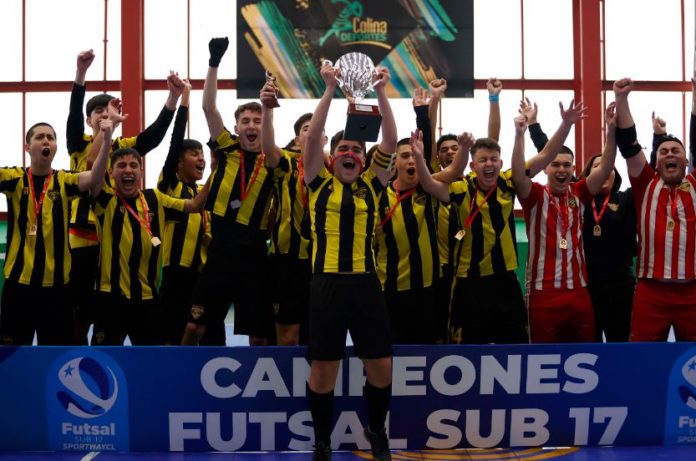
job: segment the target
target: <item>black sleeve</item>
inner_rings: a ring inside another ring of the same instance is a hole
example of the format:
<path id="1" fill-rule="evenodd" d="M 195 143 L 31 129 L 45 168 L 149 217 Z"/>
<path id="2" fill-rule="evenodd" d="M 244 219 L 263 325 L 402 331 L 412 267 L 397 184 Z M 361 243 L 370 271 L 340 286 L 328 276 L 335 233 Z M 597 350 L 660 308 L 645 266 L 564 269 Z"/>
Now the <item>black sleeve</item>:
<path id="1" fill-rule="evenodd" d="M 543 131 L 539 123 L 535 123 L 528 126 L 530 136 L 538 153 L 542 150 L 548 142 L 548 137 Z"/>
<path id="2" fill-rule="evenodd" d="M 86 89 L 86 86 L 78 85 L 74 83 L 72 88 L 70 100 L 69 113 L 67 121 L 66 136 L 66 144 L 69 154 L 76 152 L 82 152 L 85 148 L 87 144 L 83 139 L 84 129 L 84 118 L 83 107 Z"/>
<path id="3" fill-rule="evenodd" d="M 428 106 L 418 106 L 413 109 L 416 114 L 416 123 L 417 127 L 423 134 L 424 158 L 429 170 L 433 167 L 431 166 L 432 150 L 432 134 L 428 112 L 429 108 Z"/>
<path id="4" fill-rule="evenodd" d="M 174 111 L 168 109 L 164 106 L 156 120 L 142 132 L 137 136 L 134 148 L 143 156 L 158 146 L 162 141 L 171 122 L 174 117 Z"/>
<path id="5" fill-rule="evenodd" d="M 183 141 L 185 134 L 188 116 L 188 107 L 183 106 L 179 106 L 177 112 L 171 137 L 169 149 L 162 171 L 162 179 L 158 184 L 158 190 L 166 193 L 167 189 L 176 183 L 177 179 L 177 171 L 178 163 L 182 149 Z"/>
<path id="6" fill-rule="evenodd" d="M 650 156 L 650 165 L 654 170 L 656 166 L 656 164 L 657 150 L 659 146 L 661 139 L 662 139 L 660 135 L 653 133 L 652 148 Z"/>
<path id="7" fill-rule="evenodd" d="M 696 115 L 692 112 L 690 116 L 689 139 L 689 151 L 690 153 L 692 166 L 696 167 Z"/>

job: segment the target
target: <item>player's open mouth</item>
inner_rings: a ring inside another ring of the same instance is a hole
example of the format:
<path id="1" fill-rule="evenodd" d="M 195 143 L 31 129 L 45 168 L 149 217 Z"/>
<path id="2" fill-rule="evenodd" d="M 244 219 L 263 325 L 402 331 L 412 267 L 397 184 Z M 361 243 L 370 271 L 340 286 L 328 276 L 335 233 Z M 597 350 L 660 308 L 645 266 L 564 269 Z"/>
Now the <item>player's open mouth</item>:
<path id="1" fill-rule="evenodd" d="M 556 176 L 556 180 L 561 184 L 564 184 L 569 178 L 568 176 L 564 175 L 560 176 Z"/>
<path id="2" fill-rule="evenodd" d="M 356 164 L 354 160 L 350 159 L 347 159 L 342 161 L 342 166 L 347 169 L 349 170 L 353 170 L 356 166 Z"/>
<path id="3" fill-rule="evenodd" d="M 495 177 L 495 169 L 484 169 L 483 174 L 484 178 L 489 179 L 491 179 Z"/>
<path id="4" fill-rule="evenodd" d="M 46 147 L 44 147 L 41 152 L 41 154 L 45 157 L 49 157 L 50 155 L 50 148 Z"/>
<path id="5" fill-rule="evenodd" d="M 668 172 L 672 172 L 677 170 L 678 166 L 677 162 L 673 161 L 668 161 L 666 162 L 665 163 L 665 170 Z"/>
<path id="6" fill-rule="evenodd" d="M 414 167 L 408 167 L 406 171 L 409 176 L 411 176 L 415 174 L 416 172 L 416 168 Z"/>

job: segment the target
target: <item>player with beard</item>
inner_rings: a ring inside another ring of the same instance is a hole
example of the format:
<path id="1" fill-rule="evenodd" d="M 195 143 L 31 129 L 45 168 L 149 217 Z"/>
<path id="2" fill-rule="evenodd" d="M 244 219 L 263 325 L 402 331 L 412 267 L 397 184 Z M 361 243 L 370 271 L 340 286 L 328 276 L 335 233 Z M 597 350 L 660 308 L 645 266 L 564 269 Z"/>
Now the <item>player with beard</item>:
<path id="1" fill-rule="evenodd" d="M 115 98 L 105 93 L 96 95 L 88 100 L 85 107 L 86 117 L 83 111 L 83 106 L 86 89 L 86 73 L 96 57 L 92 49 L 78 53 L 77 59 L 76 75 L 71 94 L 66 134 L 66 142 L 70 158 L 70 169 L 76 171 L 84 171 L 89 170 L 103 142 L 103 138 L 99 129 L 99 121 L 108 117 L 108 107 Z M 77 304 L 77 322 L 75 335 L 78 343 L 87 344 L 87 333 L 90 325 L 93 321 L 93 294 L 99 254 L 99 243 L 97 237 L 96 220 L 88 199 L 77 199 L 71 205 L 71 212 L 69 242 L 74 263 L 71 269 L 71 276 Z M 167 79 L 169 93 L 165 104 L 157 118 L 149 127 L 134 137 L 116 137 L 112 142 L 111 150 L 122 148 L 135 148 L 143 156 L 160 144 L 173 118 L 177 102 L 183 88 L 181 81 L 173 72 Z M 85 122 L 91 130 L 90 134 L 84 133 Z"/>
<path id="2" fill-rule="evenodd" d="M 637 286 L 634 298 L 631 326 L 631 341 L 664 341 L 668 338 L 670 327 L 674 328 L 675 338 L 680 341 L 696 341 L 696 226 L 696 178 L 693 172 L 687 174 L 688 160 L 683 143 L 674 136 L 664 135 L 657 148 L 656 170 L 651 168 L 637 139 L 635 126 L 628 102 L 628 97 L 633 88 L 633 82 L 629 79 L 621 79 L 614 84 L 614 89 L 618 118 L 617 143 L 622 155 L 626 159 L 629 177 L 632 186 L 638 222 L 639 241 L 637 263 Z"/>
<path id="3" fill-rule="evenodd" d="M 364 432 L 371 446 L 373 455 L 377 460 L 391 460 L 385 425 L 391 394 L 392 357 L 388 317 L 375 267 L 373 248 L 375 227 L 379 224 L 377 211 L 379 194 L 383 191 L 392 173 L 393 154 L 396 148 L 396 127 L 385 89 L 389 79 L 389 70 L 378 67 L 373 78 L 382 120 L 382 137 L 369 168 L 364 172 L 365 147 L 363 142 L 344 139 L 342 130 L 332 137 L 330 146 L 331 166 L 325 167 L 321 141 L 330 105 L 337 86 L 337 71 L 327 62 L 321 67 L 321 75 L 327 87 L 312 117 L 303 154 L 305 182 L 309 190 L 309 207 L 312 226 L 313 254 L 313 274 L 310 291 L 310 324 L 309 351 L 311 366 L 308 393 L 315 434 L 314 461 L 330 460 L 331 456 L 331 434 L 333 410 L 333 392 L 341 359 L 345 357 L 346 336 L 349 330 L 354 343 L 356 355 L 362 359 L 366 374 L 364 393 L 367 401 L 369 422 Z"/>
<path id="4" fill-rule="evenodd" d="M 211 177 L 210 195 L 206 207 L 211 214 L 211 237 L 205 267 L 196 284 L 192 305 L 182 344 L 198 344 L 209 325 L 223 321 L 231 304 L 234 304 L 234 334 L 249 335 L 249 345 L 265 345 L 274 328 L 272 307 L 266 288 L 268 258 L 266 241 L 268 230 L 268 214 L 273 186 L 273 172 L 266 167 L 261 146 L 262 106 L 254 102 L 240 105 L 235 112 L 234 134 L 226 128 L 216 104 L 217 94 L 218 66 L 230 42 L 225 38 L 212 38 L 209 43 L 210 59 L 203 94 L 203 108 L 211 137 L 218 151 L 217 163 Z"/>
<path id="5" fill-rule="evenodd" d="M 0 345 L 31 345 L 36 332 L 38 345 L 66 345 L 74 342 L 74 324 L 72 296 L 69 288 L 71 260 L 67 238 L 70 201 L 81 193 L 97 194 L 101 188 L 107 164 L 108 148 L 101 148 L 91 171 L 76 173 L 53 169 L 51 165 L 57 150 L 56 132 L 48 123 L 36 123 L 26 133 L 25 151 L 30 155 L 30 167 L 0 168 L 0 191 L 7 196 L 9 221 L 7 229 L 7 252 L 4 268 L 4 278 L 0 314 Z M 105 137 L 110 140 L 113 125 L 112 120 L 106 119 L 98 123 Z"/>
<path id="6" fill-rule="evenodd" d="M 560 103 L 562 123 L 560 127 L 539 154 L 548 162 L 545 171 L 547 178 L 547 186 L 532 181 L 528 175 L 524 159 L 524 137 L 527 121 L 523 113 L 515 119 L 516 135 L 512 163 L 512 171 L 518 196 L 523 207 L 529 242 L 529 254 L 526 273 L 527 296 L 531 341 L 535 343 L 568 342 L 591 342 L 595 340 L 594 317 L 593 308 L 588 290 L 582 236 L 584 207 L 589 205 L 613 171 L 616 148 L 614 135 L 616 118 L 613 104 L 608 107 L 605 116 L 607 127 L 607 139 L 599 167 L 594 169 L 586 178 L 573 182 L 573 153 L 561 145 L 569 133 L 571 126 L 585 117 L 582 102 L 576 106 L 572 100 L 567 111 Z"/>

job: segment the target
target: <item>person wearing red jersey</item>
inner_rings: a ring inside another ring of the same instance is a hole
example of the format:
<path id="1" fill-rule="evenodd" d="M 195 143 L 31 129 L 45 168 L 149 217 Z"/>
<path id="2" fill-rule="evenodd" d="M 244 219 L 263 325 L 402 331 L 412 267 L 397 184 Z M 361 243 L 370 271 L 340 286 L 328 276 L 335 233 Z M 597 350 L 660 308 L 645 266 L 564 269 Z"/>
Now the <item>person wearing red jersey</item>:
<path id="1" fill-rule="evenodd" d="M 560 128 L 539 155 L 545 154 L 547 182 L 546 186 L 532 181 L 527 175 L 524 156 L 524 135 L 528 122 L 523 114 L 515 118 L 516 136 L 512 159 L 512 176 L 524 212 L 529 242 L 529 255 L 526 274 L 527 298 L 531 341 L 535 343 L 564 342 L 592 342 L 595 338 L 593 310 L 589 293 L 586 288 L 587 280 L 582 237 L 584 207 L 591 202 L 613 170 L 616 149 L 614 140 L 615 122 L 614 106 L 610 105 L 606 112 L 607 130 L 607 141 L 600 166 L 592 171 L 588 177 L 576 182 L 571 182 L 574 169 L 572 152 L 567 148 L 558 146 L 566 137 L 572 125 L 584 118 L 584 106 L 571 101 L 570 107 L 566 111 L 560 103 L 562 122 Z"/>
<path id="2" fill-rule="evenodd" d="M 617 81 L 614 85 L 618 120 L 617 144 L 622 155 L 626 159 L 629 176 L 633 191 L 638 223 L 639 244 L 637 262 L 637 273 L 638 283 L 634 299 L 630 341 L 665 341 L 668 337 L 670 327 L 674 327 L 676 340 L 696 341 L 696 178 L 693 172 L 687 175 L 688 160 L 683 143 L 676 137 L 664 134 L 657 147 L 656 168 L 651 167 L 641 146 L 637 140 L 635 125 L 628 102 L 628 96 L 633 88 L 633 82 L 627 78 Z"/>

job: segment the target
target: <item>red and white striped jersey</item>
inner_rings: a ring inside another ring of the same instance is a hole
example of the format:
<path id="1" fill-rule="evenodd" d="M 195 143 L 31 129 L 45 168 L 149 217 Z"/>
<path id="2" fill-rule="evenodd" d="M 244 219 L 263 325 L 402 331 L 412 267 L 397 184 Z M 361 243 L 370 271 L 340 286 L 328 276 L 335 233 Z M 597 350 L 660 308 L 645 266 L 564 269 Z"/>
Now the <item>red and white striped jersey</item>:
<path id="1" fill-rule="evenodd" d="M 638 220 L 638 230 L 639 246 L 637 262 L 637 276 L 641 278 L 674 280 L 696 280 L 696 178 L 693 173 L 687 175 L 679 185 L 667 185 L 647 163 L 638 177 L 630 177 Z"/>
<path id="2" fill-rule="evenodd" d="M 529 197 L 520 200 L 523 208 L 529 243 L 529 250 L 526 274 L 527 290 L 574 289 L 586 286 L 587 280 L 582 235 L 584 205 L 593 199 L 584 180 L 569 184 L 567 194 L 562 196 L 553 196 L 548 188 L 534 181 Z"/>

